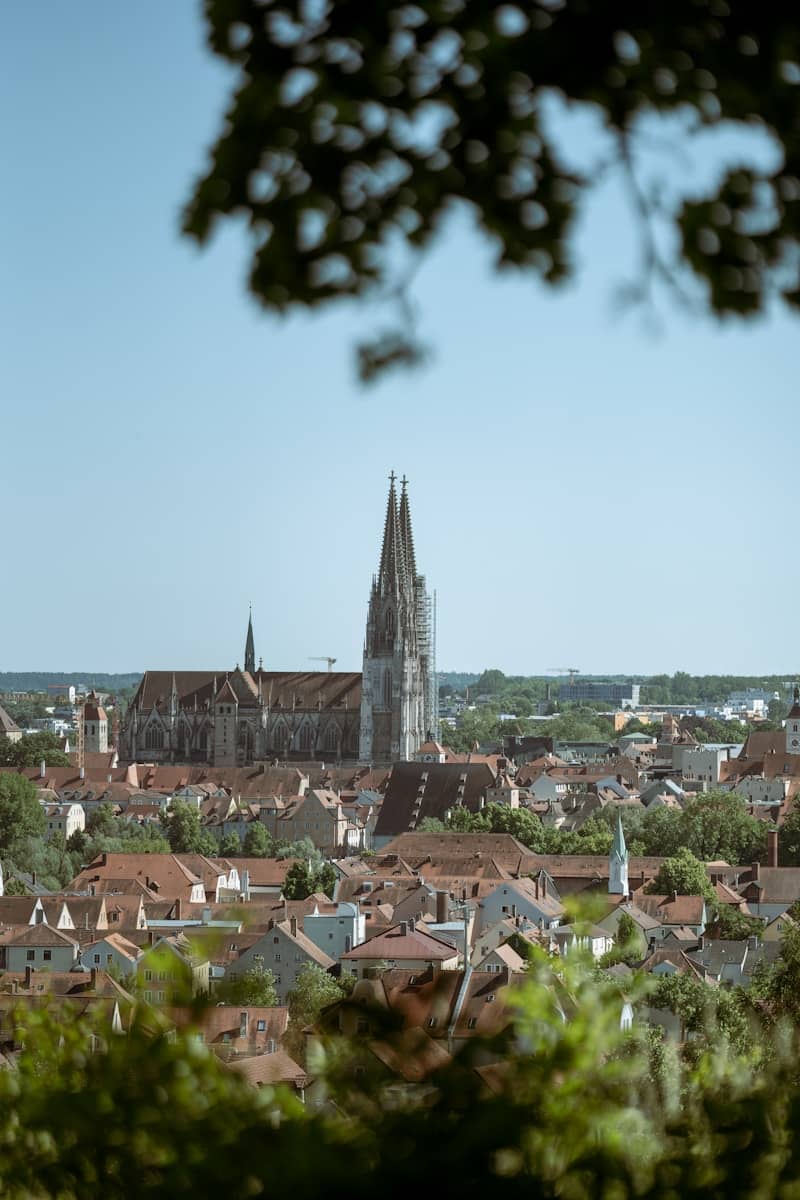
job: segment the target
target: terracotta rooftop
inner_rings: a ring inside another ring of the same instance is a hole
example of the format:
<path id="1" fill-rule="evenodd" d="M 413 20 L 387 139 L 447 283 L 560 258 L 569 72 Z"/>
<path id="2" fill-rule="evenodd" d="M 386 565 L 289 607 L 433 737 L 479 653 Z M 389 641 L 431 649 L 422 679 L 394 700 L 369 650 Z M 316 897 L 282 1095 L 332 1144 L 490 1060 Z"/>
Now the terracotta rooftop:
<path id="1" fill-rule="evenodd" d="M 343 960 L 363 960 L 384 959 L 391 961 L 402 959 L 421 959 L 425 961 L 445 961 L 456 957 L 457 952 L 452 944 L 430 934 L 419 927 L 413 928 L 408 922 L 401 922 L 342 955 Z"/>

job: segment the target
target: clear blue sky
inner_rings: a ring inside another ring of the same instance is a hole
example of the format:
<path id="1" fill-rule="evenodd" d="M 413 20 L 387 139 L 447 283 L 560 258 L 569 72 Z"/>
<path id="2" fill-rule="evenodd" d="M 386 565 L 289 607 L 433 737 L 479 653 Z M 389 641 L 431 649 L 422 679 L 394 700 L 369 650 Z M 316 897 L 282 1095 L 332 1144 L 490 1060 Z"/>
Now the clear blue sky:
<path id="1" fill-rule="evenodd" d="M 555 294 L 523 279 L 492 275 L 490 248 L 456 214 L 420 275 L 417 296 L 436 358 L 426 371 L 393 377 L 365 392 L 354 379 L 351 342 L 375 319 L 366 307 L 280 322 L 265 318 L 245 293 L 246 244 L 239 229 L 227 230 L 203 253 L 178 235 L 179 212 L 219 125 L 231 76 L 205 49 L 199 2 L 46 0 L 34 5 L 5 5 L 0 16 L 0 134 L 4 180 L 0 201 L 0 379 L 2 399 L 4 585 L 0 591 L 0 669 L 121 670 L 231 666 L 242 658 L 248 601 L 253 601 L 257 651 L 273 669 L 308 669 L 308 655 L 334 655 L 340 669 L 359 669 L 369 583 L 377 564 L 389 469 L 410 477 L 418 562 L 439 594 L 439 667 L 529 673 L 566 664 L 588 672 L 787 672 L 797 661 L 791 618 L 800 585 L 795 529 L 797 323 L 779 313 L 750 326 L 689 319 L 665 303 L 659 335 L 614 311 L 610 293 L 631 266 L 630 215 L 615 185 L 603 188 L 580 232 L 578 283 Z"/>

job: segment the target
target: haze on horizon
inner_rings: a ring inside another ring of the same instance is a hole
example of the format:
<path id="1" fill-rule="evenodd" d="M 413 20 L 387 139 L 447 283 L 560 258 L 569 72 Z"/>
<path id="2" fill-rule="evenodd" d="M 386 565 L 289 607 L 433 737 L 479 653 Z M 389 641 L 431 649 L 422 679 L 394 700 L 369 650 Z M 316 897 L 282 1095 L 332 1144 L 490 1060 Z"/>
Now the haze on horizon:
<path id="1" fill-rule="evenodd" d="M 48 0 L 0 14 L 0 100 L 15 116 L 0 133 L 10 179 L 3 199 L 0 387 L 4 399 L 6 584 L 0 598 L 0 670 L 50 670 L 53 664 L 87 663 L 105 671 L 231 667 L 242 660 L 249 602 L 253 604 L 256 650 L 269 670 L 316 670 L 312 656 L 335 655 L 337 670 L 359 670 L 371 574 L 377 569 L 389 470 L 408 475 L 418 564 L 438 596 L 438 663 L 445 669 L 537 674 L 564 663 L 587 673 L 774 674 L 795 659 L 790 615 L 800 576 L 793 545 L 796 457 L 793 354 L 799 326 L 782 313 L 748 325 L 691 320 L 665 304 L 659 336 L 615 311 L 610 292 L 632 268 L 627 207 L 614 184 L 601 189 L 579 233 L 580 282 L 557 293 L 491 270 L 491 252 L 462 210 L 455 212 L 415 286 L 424 336 L 435 350 L 429 367 L 364 390 L 355 382 L 351 345 L 373 322 L 365 307 L 278 322 L 265 319 L 244 292 L 244 241 L 226 232 L 202 255 L 178 235 L 178 215 L 221 119 L 229 75 L 205 50 L 199 4 L 148 0 L 122 10 L 91 0 L 77 7 Z"/>

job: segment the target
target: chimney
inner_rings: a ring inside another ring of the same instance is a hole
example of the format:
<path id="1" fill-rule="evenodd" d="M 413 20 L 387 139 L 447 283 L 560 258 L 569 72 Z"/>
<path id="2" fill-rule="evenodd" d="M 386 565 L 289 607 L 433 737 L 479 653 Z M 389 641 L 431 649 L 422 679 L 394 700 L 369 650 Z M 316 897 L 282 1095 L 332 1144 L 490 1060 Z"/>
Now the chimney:
<path id="1" fill-rule="evenodd" d="M 239 1037 L 246 1040 L 248 1033 L 248 1011 L 240 1011 L 240 1018 Z"/>
<path id="2" fill-rule="evenodd" d="M 534 879 L 535 899 L 538 900 L 539 898 L 539 881 L 538 876 Z"/>
<path id="3" fill-rule="evenodd" d="M 179 921 L 182 919 L 182 903 L 181 898 L 177 898 L 174 905 L 175 919 Z"/>
<path id="4" fill-rule="evenodd" d="M 623 778 L 621 774 L 617 774 L 616 779 L 617 784 L 621 786 L 623 785 Z"/>
<path id="5" fill-rule="evenodd" d="M 407 922 L 408 926 L 410 932 L 414 932 L 416 927 L 415 917 L 410 917 Z"/>
<path id="6" fill-rule="evenodd" d="M 43 779 L 46 777 L 46 762 L 43 758 L 40 763 L 40 778 Z"/>
<path id="7" fill-rule="evenodd" d="M 760 878 L 760 863 L 754 862 L 751 866 L 751 878 L 753 882 L 759 882 Z"/>
<path id="8" fill-rule="evenodd" d="M 768 850 L 768 864 L 770 868 L 778 868 L 778 838 L 779 834 L 777 829 L 770 829 L 767 834 Z"/>
<path id="9" fill-rule="evenodd" d="M 447 892 L 439 889 L 436 893 L 436 923 L 441 924 L 446 923 L 448 916 L 448 903 L 449 897 Z"/>
<path id="10" fill-rule="evenodd" d="M 25 969 L 25 983 L 24 985 L 26 990 L 31 990 L 32 985 L 33 967 L 28 965 Z"/>
<path id="11" fill-rule="evenodd" d="M 674 904 L 675 903 L 677 902 L 677 891 L 673 890 L 670 896 L 670 902 Z"/>
<path id="12" fill-rule="evenodd" d="M 79 769 L 79 777 L 82 782 L 85 778 L 85 768 L 86 767 L 82 766 Z"/>
<path id="13" fill-rule="evenodd" d="M 511 907 L 511 915 L 513 920 L 516 920 L 518 913 L 517 907 L 514 903 Z"/>
<path id="14" fill-rule="evenodd" d="M 97 990 L 97 980 L 98 974 L 97 970 L 94 966 L 90 971 L 90 990 L 94 992 Z"/>
<path id="15" fill-rule="evenodd" d="M 408 923 L 405 921 L 401 921 L 399 925 L 399 932 L 400 936 L 406 936 L 408 933 Z"/>
<path id="16" fill-rule="evenodd" d="M 292 916 L 289 921 L 290 927 L 290 932 L 292 936 L 296 936 L 298 931 L 298 920 L 296 916 Z"/>

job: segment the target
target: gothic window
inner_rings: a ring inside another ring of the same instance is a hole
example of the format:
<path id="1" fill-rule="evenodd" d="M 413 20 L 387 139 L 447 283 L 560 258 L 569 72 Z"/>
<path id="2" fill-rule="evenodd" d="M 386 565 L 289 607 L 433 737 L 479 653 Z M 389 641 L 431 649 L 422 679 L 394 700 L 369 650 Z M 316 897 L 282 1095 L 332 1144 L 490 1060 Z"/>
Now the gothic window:
<path id="1" fill-rule="evenodd" d="M 200 734 L 198 740 L 198 748 L 202 751 L 207 751 L 208 745 L 208 740 L 207 731 L 204 729 Z"/>
<path id="2" fill-rule="evenodd" d="M 274 748 L 279 751 L 285 751 L 287 740 L 287 732 L 284 726 L 279 725 L 273 730 L 272 737 L 272 743 Z"/>
<path id="3" fill-rule="evenodd" d="M 393 640 L 395 632 L 395 615 L 394 610 L 390 608 L 386 613 L 384 626 L 387 643 Z"/>
<path id="4" fill-rule="evenodd" d="M 390 668 L 385 668 L 383 676 L 383 708 L 391 708 L 392 702 L 392 674 Z"/>
<path id="5" fill-rule="evenodd" d="M 162 749 L 164 744 L 164 735 L 163 730 L 159 725 L 151 724 L 146 731 L 145 745 L 147 749 Z"/>
<path id="6" fill-rule="evenodd" d="M 338 730 L 334 724 L 330 724 L 326 731 L 324 745 L 325 751 L 336 751 L 338 746 Z"/>
<path id="7" fill-rule="evenodd" d="M 313 732 L 310 725 L 306 724 L 301 728 L 299 739 L 299 748 L 302 750 L 311 750 L 313 743 Z"/>

